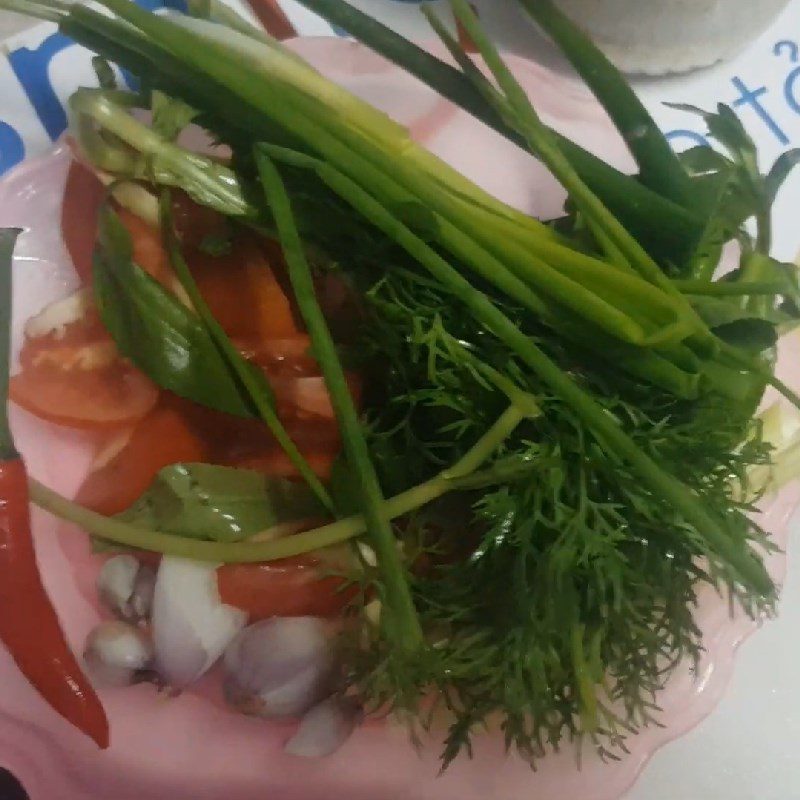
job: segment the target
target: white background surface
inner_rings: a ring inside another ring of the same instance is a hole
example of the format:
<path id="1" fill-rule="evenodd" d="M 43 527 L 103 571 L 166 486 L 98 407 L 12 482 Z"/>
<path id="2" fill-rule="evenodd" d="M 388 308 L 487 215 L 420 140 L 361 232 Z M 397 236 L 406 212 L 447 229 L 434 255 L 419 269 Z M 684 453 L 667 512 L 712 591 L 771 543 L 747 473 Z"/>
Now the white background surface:
<path id="1" fill-rule="evenodd" d="M 795 523 L 790 552 L 790 567 L 778 620 L 768 624 L 740 648 L 734 678 L 722 703 L 705 722 L 685 737 L 658 752 L 626 800 L 800 800 L 800 557 L 800 530 Z M 800 0 L 795 0 L 774 28 L 733 63 L 684 78 L 637 82 L 637 86 L 651 105 L 664 98 L 688 100 L 709 106 L 709 101 L 729 100 L 731 75 L 748 72 L 757 85 L 773 85 L 773 99 L 779 95 L 788 67 L 768 57 L 774 40 L 800 34 Z M 485 22 L 504 48 L 564 69 L 552 51 L 518 15 L 508 0 L 478 0 L 477 5 Z M 350 0 L 353 4 L 383 19 L 401 32 L 429 39 L 429 35 L 414 6 L 391 0 Z M 800 239 L 800 182 L 779 211 L 778 229 L 784 231 L 779 243 L 784 259 L 795 256 Z M 0 41 L 26 24 L 21 18 L 0 12 Z M 782 113 L 781 123 L 789 135 L 796 128 L 800 139 L 800 116 Z M 767 140 L 764 148 L 773 157 L 779 149 L 774 141 Z M 668 112 L 658 112 L 667 125 L 673 125 Z M 289 7 L 290 16 L 297 17 L 296 9 Z"/>

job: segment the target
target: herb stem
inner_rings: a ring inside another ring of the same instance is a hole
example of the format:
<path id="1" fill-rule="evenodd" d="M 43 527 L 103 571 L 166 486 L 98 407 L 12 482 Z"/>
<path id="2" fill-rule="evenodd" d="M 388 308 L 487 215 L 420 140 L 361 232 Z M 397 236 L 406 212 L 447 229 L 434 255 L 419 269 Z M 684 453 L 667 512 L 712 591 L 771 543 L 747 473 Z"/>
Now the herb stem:
<path id="1" fill-rule="evenodd" d="M 393 642 L 411 653 L 422 645 L 423 635 L 407 579 L 405 567 L 397 550 L 396 539 L 385 510 L 385 503 L 381 487 L 335 345 L 315 294 L 313 280 L 300 237 L 294 222 L 291 205 L 279 172 L 265 151 L 256 146 L 255 159 L 265 196 L 275 218 L 291 282 L 300 311 L 308 329 L 316 357 L 323 373 L 340 428 L 347 460 L 359 483 L 362 511 L 368 526 L 368 533 L 376 553 L 386 592 L 384 600 L 391 617 L 389 622 L 394 628 Z"/>
<path id="2" fill-rule="evenodd" d="M 494 424 L 485 432 L 471 449 L 457 462 L 451 467 L 443 471 L 436 480 L 439 488 L 444 489 L 445 485 L 455 480 L 465 478 L 474 473 L 497 449 L 511 434 L 525 418 L 531 415 L 517 405 L 512 403 Z"/>
<path id="3" fill-rule="evenodd" d="M 306 532 L 275 540 L 270 538 L 269 530 L 256 533 L 248 541 L 235 543 L 201 541 L 155 531 L 96 513 L 60 495 L 34 479 L 30 479 L 31 500 L 42 509 L 77 526 L 97 538 L 134 548 L 210 562 L 235 563 L 254 563 L 267 562 L 304 554 L 344 542 L 363 534 L 368 528 L 363 515 L 354 515 Z M 403 516 L 449 493 L 504 482 L 516 474 L 516 470 L 509 471 L 501 464 L 480 472 L 466 473 L 467 467 L 477 468 L 495 453 L 519 422 L 530 415 L 512 404 L 494 424 L 458 462 L 431 479 L 384 501 L 382 512 L 388 520 Z"/>

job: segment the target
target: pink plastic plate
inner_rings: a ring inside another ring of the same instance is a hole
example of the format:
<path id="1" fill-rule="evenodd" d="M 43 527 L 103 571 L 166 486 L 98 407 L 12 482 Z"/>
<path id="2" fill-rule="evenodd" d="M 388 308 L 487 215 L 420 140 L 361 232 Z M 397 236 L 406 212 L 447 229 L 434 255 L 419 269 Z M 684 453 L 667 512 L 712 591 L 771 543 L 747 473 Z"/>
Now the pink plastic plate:
<path id="1" fill-rule="evenodd" d="M 335 757 L 310 762 L 285 755 L 281 748 L 293 729 L 293 723 L 270 724 L 229 713 L 217 695 L 213 674 L 199 691 L 169 700 L 148 686 L 102 692 L 112 726 L 112 748 L 102 753 L 52 712 L 19 675 L 9 657 L 0 650 L 0 760 L 21 779 L 33 800 L 77 800 L 107 798 L 118 800 L 235 800 L 343 798 L 350 800 L 562 800 L 613 800 L 630 786 L 654 750 L 695 726 L 718 703 L 730 675 L 737 646 L 756 626 L 751 620 L 729 617 L 727 603 L 708 591 L 698 613 L 708 649 L 696 674 L 680 668 L 660 698 L 665 728 L 654 727 L 629 741 L 630 754 L 619 762 L 604 763 L 586 752 L 580 772 L 570 751 L 545 759 L 535 773 L 514 757 L 506 757 L 499 737 L 488 735 L 479 741 L 472 761 L 464 759 L 437 778 L 439 744 L 432 741 L 417 755 L 402 730 L 383 723 L 367 723 Z M 354 43 L 336 39 L 297 40 L 293 46 L 325 73 L 409 125 L 415 137 L 486 188 L 530 213 L 549 215 L 559 212 L 564 195 L 540 165 L 384 61 Z M 25 227 L 15 264 L 15 320 L 17 345 L 23 321 L 49 301 L 64 295 L 75 281 L 58 232 L 60 202 L 69 155 L 63 147 L 14 171 L 0 185 L 0 225 Z M 100 615 L 90 591 L 96 568 L 84 536 L 35 511 L 35 534 L 42 571 L 76 651 Z M 533 64 L 511 57 L 510 63 L 546 119 L 574 139 L 622 167 L 629 166 L 626 153 L 598 106 L 580 87 Z M 84 435 L 66 433 L 18 412 L 12 422 L 33 475 L 62 492 L 74 491 L 85 473 L 97 443 Z M 800 496 L 794 488 L 768 504 L 760 522 L 784 545 L 788 519 Z M 786 559 L 777 554 L 770 564 L 777 579 L 783 579 Z M 784 365 L 800 361 L 784 353 Z M 787 379 L 800 383 L 797 371 Z"/>

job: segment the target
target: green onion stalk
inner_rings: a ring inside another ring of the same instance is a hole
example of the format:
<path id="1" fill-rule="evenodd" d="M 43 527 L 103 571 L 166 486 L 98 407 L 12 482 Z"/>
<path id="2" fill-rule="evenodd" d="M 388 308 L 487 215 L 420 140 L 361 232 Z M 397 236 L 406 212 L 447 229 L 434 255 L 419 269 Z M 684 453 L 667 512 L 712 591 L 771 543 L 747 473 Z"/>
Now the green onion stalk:
<path id="1" fill-rule="evenodd" d="M 279 46 L 269 46 L 216 25 L 195 20 L 186 20 L 179 26 L 149 14 L 118 0 L 108 0 L 107 5 L 150 36 L 184 58 L 201 44 L 214 55 L 213 64 L 214 78 L 263 114 L 270 115 L 282 127 L 356 180 L 383 181 L 387 204 L 417 200 L 428 206 L 437 201 L 437 193 L 417 194 L 435 184 L 430 181 L 418 181 L 435 171 L 438 183 L 447 179 L 462 198 L 475 199 L 478 207 L 492 206 L 501 218 L 524 220 L 523 228 L 547 231 L 544 227 L 484 194 L 461 176 L 410 141 L 406 130 L 343 90 L 329 89 L 329 83 L 307 67 L 298 67 L 295 58 L 287 56 Z M 551 296 L 589 318 L 610 333 L 632 343 L 646 346 L 686 335 L 687 308 L 668 309 L 675 321 L 649 335 L 642 331 L 642 320 L 663 319 L 666 313 L 645 294 L 628 307 L 636 309 L 641 318 L 631 323 L 626 313 L 610 306 L 614 282 L 635 280 L 608 267 L 604 272 L 610 286 L 602 299 L 572 279 L 556 273 L 554 266 L 527 254 L 520 246 L 514 255 L 528 262 L 526 277 Z M 464 218 L 453 221 L 463 236 L 468 224 L 488 238 L 491 232 L 491 217 L 482 226 Z M 459 255 L 464 255 L 464 249 L 452 241 L 452 228 L 443 225 L 442 235 L 447 247 L 459 247 Z M 244 61 L 250 69 L 248 82 L 240 79 Z M 438 191 L 449 211 L 454 211 L 446 193 Z M 620 298 L 630 297 L 630 287 L 616 294 Z M 551 242 L 549 230 L 542 238 Z M 231 49 L 231 37 L 237 47 Z"/>

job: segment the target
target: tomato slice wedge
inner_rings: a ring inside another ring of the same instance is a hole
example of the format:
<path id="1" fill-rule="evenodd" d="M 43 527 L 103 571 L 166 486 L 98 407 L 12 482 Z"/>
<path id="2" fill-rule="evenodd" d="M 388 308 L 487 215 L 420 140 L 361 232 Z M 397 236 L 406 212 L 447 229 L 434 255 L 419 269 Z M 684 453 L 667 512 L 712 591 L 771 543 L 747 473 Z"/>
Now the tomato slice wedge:
<path id="1" fill-rule="evenodd" d="M 339 613 L 353 597 L 353 591 L 342 591 L 343 579 L 336 576 L 322 576 L 319 562 L 311 556 L 303 556 L 261 564 L 230 564 L 220 567 L 217 571 L 219 593 L 223 602 L 246 611 L 252 622 L 277 616 L 293 617 L 300 616 L 330 617 Z"/>
<path id="2" fill-rule="evenodd" d="M 198 287 L 214 316 L 229 336 L 253 342 L 263 342 L 294 337 L 301 333 L 290 302 L 258 241 L 248 235 L 240 235 L 234 243 L 230 253 L 220 256 L 211 256 L 198 249 L 186 251 L 186 257 Z"/>
<path id="3" fill-rule="evenodd" d="M 101 324 L 94 309 L 90 307 L 77 319 L 62 326 L 56 326 L 57 330 L 26 338 L 20 356 L 21 371 L 10 380 L 9 393 L 11 400 L 40 418 L 70 427 L 84 428 L 114 428 L 130 425 L 147 415 L 156 405 L 160 393 L 158 388 L 142 373 L 119 357 L 112 340 Z M 39 317 L 46 319 L 47 310 Z"/>
<path id="4" fill-rule="evenodd" d="M 207 449 L 202 439 L 179 410 L 168 403 L 159 407 L 136 426 L 127 445 L 104 466 L 89 475 L 77 495 L 77 502 L 101 514 L 113 515 L 126 509 L 145 492 L 161 469 L 172 464 L 206 461 Z"/>
<path id="5" fill-rule="evenodd" d="M 77 161 L 73 161 L 68 172 L 61 214 L 61 223 L 62 237 L 77 273 L 84 285 L 91 284 L 92 268 L 92 258 L 98 231 L 98 214 L 106 189 L 91 169 Z"/>
<path id="6" fill-rule="evenodd" d="M 26 370 L 13 377 L 10 382 L 9 395 L 12 401 L 39 418 L 69 427 L 88 429 L 118 427 L 128 425 L 146 415 L 158 401 L 159 391 L 142 373 L 134 369 L 121 365 L 105 369 L 88 371 L 77 379 L 70 373 L 57 368 Z"/>

